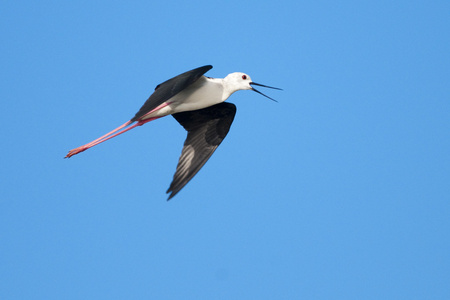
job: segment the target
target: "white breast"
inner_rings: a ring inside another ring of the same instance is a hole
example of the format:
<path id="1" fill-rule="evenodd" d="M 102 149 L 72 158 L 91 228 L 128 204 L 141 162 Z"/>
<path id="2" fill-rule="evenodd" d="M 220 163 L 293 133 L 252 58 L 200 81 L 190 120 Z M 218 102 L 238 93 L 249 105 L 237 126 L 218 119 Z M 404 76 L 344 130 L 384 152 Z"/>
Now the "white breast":
<path id="1" fill-rule="evenodd" d="M 189 87 L 173 97 L 169 102 L 173 102 L 169 105 L 175 112 L 189 111 L 196 110 L 204 108 L 223 102 L 223 90 L 222 79 L 208 78 L 203 76 Z"/>
<path id="2" fill-rule="evenodd" d="M 157 108 L 151 113 L 146 115 L 143 119 L 146 119 L 156 117 L 162 117 L 171 114 L 186 111 L 191 111 L 204 108 L 223 102 L 226 98 L 224 99 L 223 79 L 210 78 L 203 76 L 196 81 L 196 82 L 167 101 L 159 106 L 162 108 Z"/>

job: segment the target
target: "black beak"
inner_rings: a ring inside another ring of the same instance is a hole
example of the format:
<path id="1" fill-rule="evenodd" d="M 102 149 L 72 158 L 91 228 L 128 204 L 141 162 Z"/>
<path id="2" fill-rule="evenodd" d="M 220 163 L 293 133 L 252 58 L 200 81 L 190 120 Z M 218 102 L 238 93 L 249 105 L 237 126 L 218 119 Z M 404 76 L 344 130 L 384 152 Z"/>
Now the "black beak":
<path id="1" fill-rule="evenodd" d="M 251 82 L 250 85 L 252 86 L 252 90 L 272 100 L 276 102 L 278 102 L 278 101 L 268 96 L 257 90 L 253 87 L 253 85 L 269 88 L 278 90 L 282 90 L 282 89 L 274 87 L 264 85 L 253 82 Z"/>

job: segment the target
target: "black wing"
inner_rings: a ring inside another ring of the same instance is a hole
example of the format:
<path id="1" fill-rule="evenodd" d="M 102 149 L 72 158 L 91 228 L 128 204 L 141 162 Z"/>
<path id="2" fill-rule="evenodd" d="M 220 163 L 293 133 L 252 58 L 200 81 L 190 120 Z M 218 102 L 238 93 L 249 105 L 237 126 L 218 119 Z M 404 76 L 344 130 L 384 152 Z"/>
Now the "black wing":
<path id="1" fill-rule="evenodd" d="M 168 199 L 169 200 L 173 197 L 188 183 L 207 161 L 226 136 L 234 119 L 236 112 L 236 105 L 224 102 L 204 109 L 173 114 L 173 117 L 187 130 L 188 134 L 171 184 L 166 193 L 171 193 Z"/>
<path id="2" fill-rule="evenodd" d="M 205 73 L 213 67 L 210 64 L 205 66 L 201 67 L 188 71 L 168 80 L 158 85 L 153 93 L 147 100 L 144 104 L 136 114 L 131 120 L 133 122 L 137 121 L 143 116 L 163 103 L 172 97 L 177 94 L 196 81 Z"/>

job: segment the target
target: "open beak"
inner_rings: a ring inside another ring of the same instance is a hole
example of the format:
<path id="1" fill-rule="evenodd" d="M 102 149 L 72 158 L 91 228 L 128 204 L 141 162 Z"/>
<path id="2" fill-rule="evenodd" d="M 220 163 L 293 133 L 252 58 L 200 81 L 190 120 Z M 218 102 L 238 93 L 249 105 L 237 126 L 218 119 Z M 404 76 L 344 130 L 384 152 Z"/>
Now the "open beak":
<path id="1" fill-rule="evenodd" d="M 253 87 L 253 85 L 258 86 L 274 89 L 279 90 L 283 90 L 279 88 L 278 88 L 265 85 L 260 84 L 253 82 L 250 83 L 250 84 L 253 91 L 254 91 L 272 100 L 276 102 L 278 102 L 278 101 L 268 96 L 257 90 Z"/>

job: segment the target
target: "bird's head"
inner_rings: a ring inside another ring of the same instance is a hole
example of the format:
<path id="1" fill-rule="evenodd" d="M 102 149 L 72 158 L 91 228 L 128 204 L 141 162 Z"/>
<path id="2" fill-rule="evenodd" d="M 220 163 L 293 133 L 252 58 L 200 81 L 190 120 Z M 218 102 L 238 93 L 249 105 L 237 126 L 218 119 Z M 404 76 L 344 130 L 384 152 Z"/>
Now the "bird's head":
<path id="1" fill-rule="evenodd" d="M 274 101 L 277 101 L 272 98 L 262 93 L 254 88 L 253 86 L 259 86 L 273 89 L 282 90 L 279 88 L 273 87 L 260 84 L 256 83 L 251 80 L 250 76 L 244 73 L 240 72 L 236 72 L 228 75 L 224 78 L 224 81 L 229 89 L 231 94 L 239 90 L 252 90 Z"/>

